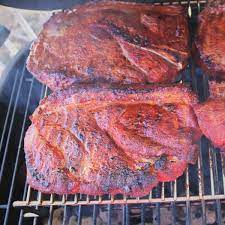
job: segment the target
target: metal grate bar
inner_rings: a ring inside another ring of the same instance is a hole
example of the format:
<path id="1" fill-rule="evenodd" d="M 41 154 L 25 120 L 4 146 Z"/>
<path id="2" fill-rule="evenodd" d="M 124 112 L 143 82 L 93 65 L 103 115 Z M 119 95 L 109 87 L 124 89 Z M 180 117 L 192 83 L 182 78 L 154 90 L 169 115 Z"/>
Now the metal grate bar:
<path id="1" fill-rule="evenodd" d="M 161 199 L 164 200 L 165 198 L 165 184 L 166 183 L 162 182 L 162 186 L 161 195 Z"/>
<path id="2" fill-rule="evenodd" d="M 212 157 L 213 153 L 212 151 L 213 151 L 209 146 L 209 159 L 210 173 L 210 178 L 211 192 L 212 196 L 215 196 L 214 179 L 213 166 L 213 161 Z"/>
<path id="3" fill-rule="evenodd" d="M 191 225 L 191 210 L 190 201 L 186 201 L 186 225 Z"/>
<path id="4" fill-rule="evenodd" d="M 223 191 L 225 195 L 225 170 L 224 157 L 225 156 L 221 155 L 221 159 L 222 173 L 223 187 Z"/>
<path id="5" fill-rule="evenodd" d="M 110 225 L 112 224 L 111 220 L 112 212 L 111 213 L 112 209 L 112 207 L 109 203 L 108 208 L 108 213 L 107 220 L 107 224 Z"/>
<path id="6" fill-rule="evenodd" d="M 199 192 L 199 196 L 203 196 L 204 190 L 203 191 L 204 183 L 202 172 L 202 163 L 199 155 L 198 159 L 198 163 L 197 161 L 198 167 L 198 179 L 199 183 L 198 184 Z"/>
<path id="7" fill-rule="evenodd" d="M 189 181 L 189 166 L 186 170 L 186 183 L 185 187 L 186 191 L 186 199 L 189 200 L 190 198 L 190 188 L 189 184 L 190 186 Z"/>
<path id="8" fill-rule="evenodd" d="M 80 200 L 76 203 L 75 204 L 74 201 L 67 200 L 63 205 L 61 201 L 56 200 L 52 203 L 48 200 L 43 200 L 41 204 L 39 205 L 37 200 L 31 200 L 29 199 L 30 193 L 29 194 L 30 186 L 28 186 L 28 194 L 27 194 L 29 201 L 15 201 L 13 204 L 14 207 L 35 206 L 37 205 L 42 206 L 62 206 L 66 205 L 70 206 L 81 205 L 92 205 L 97 204 L 101 205 L 116 204 L 124 204 L 124 201 L 120 199 L 114 199 L 114 201 L 110 200 L 102 200 L 104 201 L 100 202 L 97 200 L 92 200 L 89 202 L 85 202 L 87 201 Z M 152 198 L 151 200 L 142 198 L 139 199 L 141 200 L 133 199 L 127 199 L 126 204 L 130 204 L 149 203 L 170 203 L 174 201 L 174 197 L 167 197 L 162 202 L 161 198 Z M 201 197 L 197 195 L 198 196 L 190 196 L 188 200 L 188 201 L 193 202 L 200 201 L 198 200 L 203 200 L 207 201 L 219 199 L 225 201 L 225 195 L 223 194 L 213 195 L 205 195 Z M 180 196 L 182 197 L 177 197 L 176 201 L 177 203 L 181 203 L 187 201 L 187 200 L 186 196 Z"/>
<path id="9" fill-rule="evenodd" d="M 144 225 L 145 223 L 145 205 L 143 204 L 141 204 L 141 225 Z"/>
<path id="10" fill-rule="evenodd" d="M 222 220 L 221 205 L 220 200 L 216 200 L 216 216 L 217 224 L 222 225 Z"/>
<path id="11" fill-rule="evenodd" d="M 39 218 L 35 217 L 33 219 L 33 225 L 36 225 L 37 223 L 37 219 Z M 37 209 L 38 209 L 38 207 L 34 207 Z"/>
<path id="12" fill-rule="evenodd" d="M 29 184 L 26 198 L 26 204 L 27 206 L 30 202 L 31 192 L 32 190 Z M 46 97 L 47 95 L 48 88 L 47 87 L 43 85 L 42 87 L 40 99 L 42 98 L 42 97 Z M 37 199 L 38 204 L 36 205 L 39 206 L 42 204 L 42 197 L 41 194 L 39 199 Z M 43 89 L 44 91 L 44 96 L 43 95 Z"/>
<path id="13" fill-rule="evenodd" d="M 20 211 L 19 219 L 18 224 L 19 225 L 21 225 L 23 220 L 23 212 L 24 212 L 22 208 Z M 25 186 L 23 194 L 23 201 L 25 201 L 27 191 L 28 187 L 27 182 L 25 182 Z"/>
<path id="14" fill-rule="evenodd" d="M 0 153 L 1 153 L 3 142 L 6 130 L 7 125 L 10 112 L 13 99 L 14 93 L 15 93 L 15 89 L 17 82 L 19 71 L 17 70 L 15 78 L 13 85 L 12 91 L 11 94 L 9 103 L 6 116 L 4 124 L 3 129 L 1 136 L 0 147 Z"/>
<path id="15" fill-rule="evenodd" d="M 202 224 L 205 225 L 207 220 L 206 219 L 206 210 L 205 201 L 201 201 L 202 205 L 201 204 L 202 208 Z"/>
<path id="16" fill-rule="evenodd" d="M 38 191 L 38 201 L 41 205 L 42 193 Z M 33 225 L 36 225 L 38 220 L 38 217 L 35 217 L 33 221 Z M 38 206 L 36 206 L 35 209 L 38 210 Z M 33 78 L 31 82 L 33 83 Z M 42 93 L 42 91 L 40 92 Z M 42 94 L 40 95 L 42 96 Z M 43 88 L 42 89 L 43 91 Z"/>
<path id="17" fill-rule="evenodd" d="M 175 202 L 172 202 L 171 205 L 172 222 L 172 225 L 175 225 L 176 223 L 176 213 Z M 170 182 L 170 189 L 172 191 L 170 191 L 173 198 L 177 193 L 173 190 L 176 189 L 176 181 L 174 182 Z M 175 201 L 175 198 L 174 199 Z"/>
<path id="18" fill-rule="evenodd" d="M 28 205 L 30 201 L 30 198 L 31 188 L 29 184 L 28 187 L 26 199 L 26 204 L 24 205 Z M 37 200 L 37 202 L 38 202 L 38 201 Z"/>
<path id="19" fill-rule="evenodd" d="M 198 12 L 199 14 L 201 10 L 200 5 L 200 4 L 199 0 L 197 0 L 197 4 Z"/>
<path id="20" fill-rule="evenodd" d="M 33 81 L 35 80 L 32 80 L 29 91 L 28 95 L 27 102 L 25 110 L 24 118 L 23 120 L 22 129 L 21 131 L 19 143 L 17 151 L 16 159 L 14 168 L 12 181 L 11 183 L 9 195 L 7 204 L 7 208 L 5 216 L 4 225 L 6 225 L 7 224 L 9 211 L 12 199 L 12 195 L 14 188 L 15 179 L 18 165 L 19 158 L 21 150 L 22 145 L 23 137 L 25 127 L 26 119 L 28 110 L 29 102 L 30 104 L 31 93 L 33 86 Z M 24 74 L 21 76 L 24 77 Z"/>
<path id="21" fill-rule="evenodd" d="M 156 208 L 154 209 L 153 210 L 153 215 L 154 213 L 153 217 L 154 221 L 153 219 L 153 224 L 158 225 L 162 224 L 161 223 L 160 214 L 160 203 L 157 202 L 156 204 Z M 156 195 L 158 199 L 159 196 L 159 185 L 156 189 Z"/>
<path id="22" fill-rule="evenodd" d="M 63 225 L 66 225 L 67 223 L 66 224 L 67 220 L 66 222 L 67 216 L 67 206 L 64 206 L 64 210 L 63 219 Z"/>
<path id="23" fill-rule="evenodd" d="M 175 180 L 173 184 L 173 189 L 174 187 L 173 191 L 174 190 L 173 196 L 174 202 L 177 198 L 177 180 Z"/>
<path id="24" fill-rule="evenodd" d="M 23 196 L 23 200 L 25 200 L 28 188 L 27 182 L 25 182 Z M 20 212 L 19 218 L 18 225 L 21 225 L 23 220 L 23 208 Z M 43 98 L 44 94 L 45 94 L 46 97 L 46 90 L 45 93 L 44 93 L 44 89 L 47 90 L 47 89 L 43 84 L 42 86 L 40 97 L 40 99 Z M 48 222 L 48 224 L 52 224 L 50 223 L 52 219 L 52 208 L 54 207 L 50 206 L 50 214 Z M 27 108 L 25 111 L 27 115 Z M 33 82 L 33 79 L 31 79 L 31 82 Z M 40 198 L 41 200 L 41 195 L 39 196 Z M 29 186 L 29 190 L 30 192 L 30 188 Z M 27 116 L 26 114 L 25 118 Z"/>
<path id="25" fill-rule="evenodd" d="M 189 168 L 187 168 L 186 173 L 186 187 L 185 185 L 186 191 L 186 200 L 187 198 L 186 205 L 186 225 L 191 225 L 191 221 L 190 214 L 191 216 L 190 212 L 191 214 L 190 209 L 190 194 L 189 179 Z"/>
<path id="26" fill-rule="evenodd" d="M 82 208 L 81 204 L 78 208 L 78 223 L 76 224 L 81 225 L 82 217 Z"/>
<path id="27" fill-rule="evenodd" d="M 202 81 L 203 85 L 204 89 L 203 87 L 202 101 L 205 101 L 208 97 L 209 95 L 208 82 L 207 76 L 204 74 L 203 73 L 203 77 Z"/>
<path id="28" fill-rule="evenodd" d="M 42 193 L 38 191 L 38 196 L 37 194 L 38 198 L 38 202 L 41 204 Z M 38 220 L 38 217 L 35 217 L 33 220 L 33 225 L 36 225 Z M 38 208 L 40 207 L 36 206 L 35 208 L 38 212 Z"/>
<path id="29" fill-rule="evenodd" d="M 172 213 L 172 225 L 175 225 L 176 223 L 176 213 L 175 202 L 172 202 L 171 205 L 172 211 L 171 209 Z"/>
<path id="30" fill-rule="evenodd" d="M 8 147 L 11 134 L 13 126 L 14 119 L 13 121 L 13 118 L 10 122 L 9 130 L 8 132 L 5 148 L 3 157 L 2 162 L 0 173 L 0 183 L 1 183 L 3 172 L 5 168 L 5 162 L 8 151 Z M 17 91 L 16 99 L 14 105 L 13 111 L 12 114 L 12 118 L 16 117 L 15 116 L 15 114 L 19 98 L 22 85 L 22 83 L 25 73 L 25 66 L 24 64 L 22 72 L 22 76 L 20 77 L 18 90 Z"/>
<path id="31" fill-rule="evenodd" d="M 152 197 L 152 190 L 151 190 L 148 197 L 149 201 L 151 201 Z"/>
<path id="32" fill-rule="evenodd" d="M 78 201 L 78 194 L 75 194 L 74 197 L 74 203 L 76 204 Z M 52 201 L 50 202 L 53 202 L 53 198 Z M 52 197 L 52 194 L 51 195 Z"/>
<path id="33" fill-rule="evenodd" d="M 211 154 L 212 152 L 212 157 L 213 171 L 214 179 L 213 177 L 214 182 L 215 192 L 216 194 L 220 193 L 220 187 L 219 183 L 220 184 L 218 176 L 217 163 L 216 153 L 212 147 L 210 147 L 210 151 L 212 151 Z M 216 206 L 216 212 L 217 222 L 219 225 L 222 224 L 221 211 L 221 205 L 219 200 L 216 200 L 215 204 Z"/>
<path id="34" fill-rule="evenodd" d="M 204 195 L 204 180 L 202 172 L 203 165 L 202 164 L 203 159 L 202 152 L 205 149 L 202 149 L 202 143 L 200 140 L 200 150 L 198 158 L 198 170 L 199 186 L 199 195 L 202 196 Z"/>
<path id="35" fill-rule="evenodd" d="M 47 96 L 47 92 L 48 88 L 44 85 L 42 85 L 40 97 L 40 101 L 43 97 L 46 97 Z"/>
<path id="36" fill-rule="evenodd" d="M 161 224 L 160 210 L 160 203 L 156 203 L 156 214 L 155 221 L 156 223 L 154 224 L 159 225 Z"/>
<path id="37" fill-rule="evenodd" d="M 64 203 L 65 203 L 67 198 L 66 197 L 65 195 L 62 195 L 62 205 L 64 205 Z"/>
<path id="38" fill-rule="evenodd" d="M 123 205 L 122 208 L 122 219 L 123 217 L 122 224 L 125 225 L 126 225 L 126 205 Z"/>
<path id="39" fill-rule="evenodd" d="M 127 204 L 125 208 L 126 212 L 126 225 L 129 225 L 130 223 L 129 210 L 129 205 Z"/>
<path id="40" fill-rule="evenodd" d="M 48 224 L 48 225 L 52 225 L 53 215 L 53 208 L 51 205 L 49 208 Z"/>
<path id="41" fill-rule="evenodd" d="M 50 197 L 50 202 L 53 202 L 54 200 L 54 194 L 51 194 Z"/>
<path id="42" fill-rule="evenodd" d="M 202 152 L 203 151 L 204 151 L 202 144 L 202 141 L 200 141 L 200 150 L 198 160 L 198 166 L 199 182 L 199 195 L 202 196 L 204 195 L 204 178 L 202 172 L 203 165 L 202 164 L 203 159 Z M 205 201 L 203 200 L 201 201 L 202 205 L 202 224 L 206 224 L 206 216 Z"/>
<path id="43" fill-rule="evenodd" d="M 126 204 L 125 203 L 122 207 L 122 219 L 123 217 L 122 224 L 125 225 L 129 225 L 130 221 L 129 220 L 129 206 Z"/>
<path id="44" fill-rule="evenodd" d="M 198 158 L 198 163 L 197 161 L 198 167 L 198 181 L 199 195 L 201 199 L 204 194 L 204 180 L 202 172 L 202 161 L 203 159 L 202 154 L 202 150 L 204 150 L 202 147 L 202 143 L 200 140 L 200 152 Z M 191 56 L 190 62 L 191 72 L 192 82 L 192 86 L 193 90 L 197 93 L 198 92 L 198 88 L 196 75 L 195 70 L 196 72 L 195 62 Z M 202 218 L 202 224 L 206 224 L 206 218 L 205 201 L 203 200 L 201 200 Z M 198 14 L 200 11 L 200 2 L 201 1 L 197 0 L 197 4 Z M 194 39 L 193 41 L 194 35 L 191 36 L 190 50 L 192 47 L 192 45 L 194 41 Z M 191 19 L 192 16 L 192 11 L 190 10 L 189 15 Z M 191 28 L 191 32 L 194 33 L 193 30 L 192 26 Z M 190 223 L 191 223 L 191 221 L 187 221 Z M 189 8 L 191 9 L 191 7 Z M 187 208 L 188 210 L 188 207 Z"/>
<path id="45" fill-rule="evenodd" d="M 95 225 L 97 224 L 97 207 L 95 204 L 93 207 L 93 213 L 92 220 L 92 224 Z"/>

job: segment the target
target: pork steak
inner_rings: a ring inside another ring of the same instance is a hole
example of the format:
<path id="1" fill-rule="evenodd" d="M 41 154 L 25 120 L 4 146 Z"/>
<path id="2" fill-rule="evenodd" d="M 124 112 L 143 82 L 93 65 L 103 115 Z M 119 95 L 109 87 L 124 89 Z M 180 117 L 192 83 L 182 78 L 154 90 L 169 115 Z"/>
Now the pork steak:
<path id="1" fill-rule="evenodd" d="M 198 121 L 200 128 L 205 136 L 210 139 L 212 143 L 215 147 L 220 148 L 223 154 L 225 153 L 225 82 L 218 83 L 214 81 L 211 81 L 209 86 L 210 88 L 210 95 L 209 99 L 205 102 L 201 104 L 195 106 L 194 109 L 197 116 Z"/>
<path id="2" fill-rule="evenodd" d="M 68 10 L 54 14 L 44 26 L 37 40 L 33 43 L 27 63 L 27 69 L 40 81 L 45 84 L 53 90 L 60 89 L 67 87 L 74 83 L 90 83 L 101 82 L 125 84 L 137 83 L 168 82 L 174 81 L 179 71 L 185 67 L 189 53 L 188 45 L 189 39 L 189 35 L 187 23 L 187 17 L 184 8 L 180 6 L 156 6 L 149 4 L 121 2 L 101 2 L 99 3 L 89 3 L 71 10 Z"/>
<path id="3" fill-rule="evenodd" d="M 207 72 L 210 78 L 220 80 L 225 80 L 225 53 L 224 55 L 225 49 L 225 4 L 224 0 L 223 0 L 224 4 L 220 4 L 216 6 L 215 5 L 206 7 L 199 15 L 199 23 L 197 33 L 197 37 L 195 42 L 198 50 L 198 62 L 205 72 Z"/>
<path id="4" fill-rule="evenodd" d="M 31 187 L 47 193 L 67 194 L 76 193 L 95 195 L 108 193 L 113 194 L 121 193 L 133 196 L 144 196 L 160 181 L 171 181 L 182 175 L 188 163 L 195 163 L 198 147 L 197 142 L 201 135 L 193 109 L 197 102 L 196 96 L 184 86 L 163 86 L 145 85 L 129 86 L 123 85 L 112 86 L 82 85 L 55 92 L 42 101 L 31 117 L 32 124 L 27 131 L 25 138 L 25 150 L 27 170 L 27 180 Z"/>

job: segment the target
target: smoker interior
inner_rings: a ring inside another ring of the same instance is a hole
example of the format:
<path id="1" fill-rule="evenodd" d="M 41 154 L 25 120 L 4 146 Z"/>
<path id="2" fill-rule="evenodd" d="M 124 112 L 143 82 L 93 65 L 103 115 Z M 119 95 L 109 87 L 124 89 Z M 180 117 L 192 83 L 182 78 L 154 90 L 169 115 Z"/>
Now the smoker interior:
<path id="1" fill-rule="evenodd" d="M 26 171 L 23 147 L 23 141 L 25 132 L 30 124 L 29 116 L 35 109 L 42 98 L 50 93 L 46 87 L 38 82 L 25 68 L 26 59 L 29 53 L 29 48 L 27 47 L 20 52 L 6 69 L 0 82 L 0 173 L 0 224 L 53 224 L 54 216 L 57 211 L 61 210 L 59 217 L 63 224 L 71 224 L 70 220 L 72 216 L 74 224 L 168 224 L 223 224 L 225 217 L 225 187 L 224 160 L 217 149 L 213 149 L 208 140 L 203 136 L 200 142 L 200 152 L 197 165 L 190 165 L 185 173 L 174 182 L 161 183 L 149 193 L 149 195 L 142 198 L 131 198 L 127 196 L 118 195 L 114 196 L 88 196 L 79 194 L 75 195 L 62 196 L 45 194 L 35 191 L 26 184 Z M 191 86 L 193 90 L 198 93 L 200 101 L 204 100 L 208 97 L 207 78 L 195 64 L 191 58 L 187 69 L 180 74 L 182 80 Z M 193 39 L 196 26 L 196 16 L 204 6 L 205 2 L 196 1 L 186 2 L 166 2 L 165 1 L 155 4 L 183 4 L 187 6 L 187 9 L 191 17 L 189 21 Z"/>

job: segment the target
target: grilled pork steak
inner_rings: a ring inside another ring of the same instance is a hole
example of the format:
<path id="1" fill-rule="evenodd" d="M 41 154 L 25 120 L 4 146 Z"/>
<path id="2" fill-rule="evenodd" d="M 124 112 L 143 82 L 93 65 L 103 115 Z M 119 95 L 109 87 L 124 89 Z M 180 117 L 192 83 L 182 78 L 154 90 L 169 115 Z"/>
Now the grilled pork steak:
<path id="1" fill-rule="evenodd" d="M 188 163 L 194 163 L 196 159 L 197 147 L 196 141 L 202 136 L 192 107 L 197 104 L 197 98 L 185 86 L 156 86 L 152 85 L 124 86 L 110 86 L 82 85 L 56 92 L 44 99 L 31 117 L 32 124 L 27 131 L 25 139 L 25 148 L 28 183 L 34 188 L 43 192 L 63 194 L 74 193 L 81 193 L 94 195 L 108 193 L 112 194 L 121 193 L 133 196 L 141 196 L 147 194 L 160 181 L 169 181 L 174 180 L 182 174 Z"/>
<path id="2" fill-rule="evenodd" d="M 208 73 L 211 78 L 215 78 L 219 80 L 225 80 L 225 53 L 224 55 L 225 49 L 225 4 L 224 4 L 213 7 L 207 7 L 200 13 L 199 18 L 199 25 L 197 33 L 196 44 L 197 48 L 199 52 L 199 63 L 202 68 Z"/>
<path id="3" fill-rule="evenodd" d="M 223 153 L 225 153 L 225 82 L 218 83 L 214 81 L 210 82 L 210 98 L 205 102 L 201 104 L 195 106 L 195 112 L 197 116 L 199 125 L 204 135 L 211 140 L 213 145 L 216 147 L 220 148 Z"/>
<path id="4" fill-rule="evenodd" d="M 27 69 L 40 81 L 45 84 L 53 90 L 60 89 L 70 86 L 73 83 L 90 83 L 101 82 L 125 84 L 137 83 L 168 82 L 174 81 L 179 71 L 183 69 L 189 56 L 188 43 L 189 35 L 185 10 L 179 6 L 154 6 L 150 4 L 145 4 L 118 2 L 103 2 L 101 3 L 89 3 L 72 10 L 63 11 L 52 16 L 49 21 L 45 24 L 43 29 L 38 38 L 33 45 L 27 63 Z"/>
<path id="5" fill-rule="evenodd" d="M 225 0 L 208 0 L 206 5 L 209 6 L 213 7 L 217 7 L 219 5 L 225 4 Z"/>

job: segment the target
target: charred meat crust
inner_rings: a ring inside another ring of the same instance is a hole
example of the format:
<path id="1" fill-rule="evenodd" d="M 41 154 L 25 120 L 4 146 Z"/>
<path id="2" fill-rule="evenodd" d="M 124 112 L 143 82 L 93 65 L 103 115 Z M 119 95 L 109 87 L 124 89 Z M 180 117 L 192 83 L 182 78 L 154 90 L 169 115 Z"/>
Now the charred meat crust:
<path id="1" fill-rule="evenodd" d="M 202 68 L 210 77 L 210 79 L 225 80 L 225 58 L 224 54 L 225 48 L 225 4 L 218 5 L 214 7 L 207 7 L 199 14 L 198 21 L 199 21 L 195 43 L 196 47 L 198 51 L 197 59 L 198 63 Z"/>
<path id="2" fill-rule="evenodd" d="M 189 33 L 187 23 L 187 17 L 184 9 L 180 6 L 155 6 L 150 4 L 117 2 L 100 2 L 98 3 L 89 3 L 71 10 L 67 10 L 54 14 L 44 26 L 38 38 L 33 44 L 27 62 L 27 69 L 40 81 L 45 84 L 53 90 L 62 89 L 72 85 L 74 83 L 120 83 L 124 84 L 143 83 L 166 83 L 174 81 L 179 71 L 186 66 L 189 55 L 188 41 L 189 43 Z"/>
<path id="3" fill-rule="evenodd" d="M 215 147 L 220 148 L 221 152 L 225 155 L 225 82 L 221 82 L 219 83 L 214 81 L 210 81 L 209 83 L 210 95 L 209 99 L 203 103 L 199 104 L 194 107 L 195 112 L 197 116 L 199 126 L 204 135 L 210 140 Z"/>
<path id="4" fill-rule="evenodd" d="M 113 194 L 120 193 L 135 196 L 141 196 L 147 194 L 158 182 L 174 180 L 183 173 L 188 163 L 195 163 L 198 148 L 197 142 L 201 134 L 196 119 L 193 108 L 198 102 L 196 97 L 189 89 L 182 85 L 174 86 L 138 85 L 131 87 L 124 85 L 117 86 L 103 85 L 78 85 L 61 91 L 57 91 L 41 101 L 40 105 L 35 111 L 31 117 L 32 124 L 27 131 L 25 138 L 25 148 L 28 182 L 32 187 L 44 192 L 61 194 L 80 193 L 96 195 L 108 193 Z"/>

